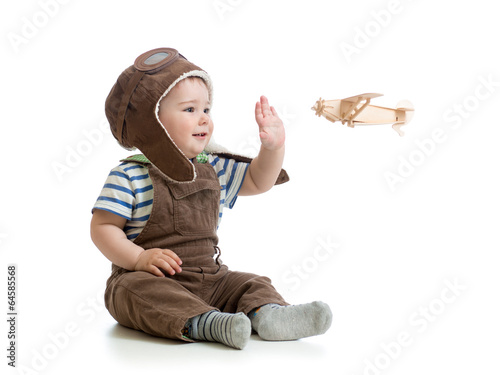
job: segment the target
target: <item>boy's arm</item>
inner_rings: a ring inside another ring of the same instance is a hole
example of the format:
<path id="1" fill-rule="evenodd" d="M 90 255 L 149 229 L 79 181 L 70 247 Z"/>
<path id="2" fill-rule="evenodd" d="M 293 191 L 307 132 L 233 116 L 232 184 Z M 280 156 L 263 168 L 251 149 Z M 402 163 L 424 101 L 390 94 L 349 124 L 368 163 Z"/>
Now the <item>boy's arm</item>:
<path id="1" fill-rule="evenodd" d="M 91 223 L 91 237 L 94 243 L 103 254 L 107 258 L 116 265 L 131 271 L 146 271 L 160 277 L 164 277 L 162 269 L 172 275 L 182 271 L 180 266 L 182 262 L 178 256 L 170 250 L 166 249 L 150 249 L 146 251 L 141 247 L 135 244 L 127 238 L 123 230 L 126 222 L 126 219 L 107 211 L 95 209 L 93 215 Z"/>
<path id="2" fill-rule="evenodd" d="M 258 155 L 251 163 L 248 169 L 245 179 L 238 195 L 256 195 L 267 191 L 273 187 L 281 170 L 283 162 L 285 149 L 285 132 L 283 124 L 274 107 L 270 106 L 266 97 L 262 96 L 256 105 L 255 112 L 255 116 L 259 129 L 259 134 L 262 144 Z"/>

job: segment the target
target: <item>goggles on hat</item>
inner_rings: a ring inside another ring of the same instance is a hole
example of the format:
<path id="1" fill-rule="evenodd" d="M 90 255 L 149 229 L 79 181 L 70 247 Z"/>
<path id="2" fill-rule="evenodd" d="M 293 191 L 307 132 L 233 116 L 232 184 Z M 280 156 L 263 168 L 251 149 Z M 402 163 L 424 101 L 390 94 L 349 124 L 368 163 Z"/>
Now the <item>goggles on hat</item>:
<path id="1" fill-rule="evenodd" d="M 161 70 L 175 61 L 180 57 L 184 58 L 184 56 L 180 55 L 178 51 L 172 48 L 157 48 L 144 53 L 137 57 L 134 63 L 134 66 L 136 70 L 130 79 L 126 88 L 125 89 L 118 111 L 116 126 L 117 126 L 117 133 L 121 140 L 123 136 L 123 127 L 126 111 L 131 97 L 144 74 L 153 74 Z"/>

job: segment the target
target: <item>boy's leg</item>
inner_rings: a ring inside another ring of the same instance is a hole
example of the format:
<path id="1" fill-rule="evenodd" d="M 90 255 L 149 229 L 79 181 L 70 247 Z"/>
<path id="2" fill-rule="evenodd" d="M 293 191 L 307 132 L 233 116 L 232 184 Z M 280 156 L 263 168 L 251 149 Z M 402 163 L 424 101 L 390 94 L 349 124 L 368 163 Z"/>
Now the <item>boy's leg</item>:
<path id="1" fill-rule="evenodd" d="M 252 323 L 252 327 L 263 339 L 276 341 L 293 340 L 325 333 L 331 325 L 332 314 L 328 305 L 322 302 L 314 302 L 302 305 L 289 305 L 276 290 L 272 285 L 269 278 L 249 273 L 235 272 L 230 271 L 214 285 L 216 291 L 209 303 L 225 312 L 242 312 L 248 315 Z"/>
<path id="2" fill-rule="evenodd" d="M 177 339 L 188 341 L 194 341 L 190 338 L 183 336 L 183 331 L 189 319 L 215 309 L 210 306 L 198 296 L 191 292 L 202 283 L 202 275 L 192 272 L 182 272 L 182 278 L 183 282 L 177 281 L 169 277 L 158 277 L 146 272 L 129 272 L 114 266 L 115 270 L 108 281 L 105 296 L 106 307 L 112 316 L 122 325 L 148 333 L 155 336 Z"/>
<path id="3" fill-rule="evenodd" d="M 222 278 L 215 275 L 205 275 L 208 277 L 213 277 L 213 282 L 212 295 L 206 298 L 209 304 L 220 309 L 221 311 L 231 313 L 242 312 L 247 315 L 253 310 L 264 305 L 268 304 L 289 305 L 273 286 L 270 279 L 266 277 L 244 272 L 228 271 Z"/>

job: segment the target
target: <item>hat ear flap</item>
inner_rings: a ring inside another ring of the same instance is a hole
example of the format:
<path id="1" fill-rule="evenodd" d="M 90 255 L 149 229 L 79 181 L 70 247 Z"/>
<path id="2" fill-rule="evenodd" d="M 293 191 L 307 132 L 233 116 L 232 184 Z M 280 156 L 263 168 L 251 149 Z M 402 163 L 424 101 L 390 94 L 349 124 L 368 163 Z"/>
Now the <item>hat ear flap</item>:
<path id="1" fill-rule="evenodd" d="M 135 147 L 129 142 L 127 138 L 125 114 L 128 106 L 128 101 L 124 102 L 124 98 L 127 86 L 129 86 L 130 78 L 133 74 L 133 67 L 131 66 L 121 74 L 108 95 L 105 102 L 105 113 L 109 123 L 111 132 L 114 137 L 122 147 L 128 150 L 133 150 Z"/>

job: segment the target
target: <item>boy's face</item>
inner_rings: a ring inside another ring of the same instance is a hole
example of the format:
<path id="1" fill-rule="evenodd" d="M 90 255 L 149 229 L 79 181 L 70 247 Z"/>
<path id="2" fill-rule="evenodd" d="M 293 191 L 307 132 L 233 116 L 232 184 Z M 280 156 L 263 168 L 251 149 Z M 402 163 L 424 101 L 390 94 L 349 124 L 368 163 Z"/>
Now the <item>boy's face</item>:
<path id="1" fill-rule="evenodd" d="M 209 93 L 204 81 L 200 78 L 186 78 L 179 82 L 174 87 L 161 102 L 158 115 L 161 122 L 175 143 L 184 154 L 190 159 L 195 157 L 204 150 L 212 135 L 213 129 L 213 123 L 210 116 L 210 106 Z"/>

